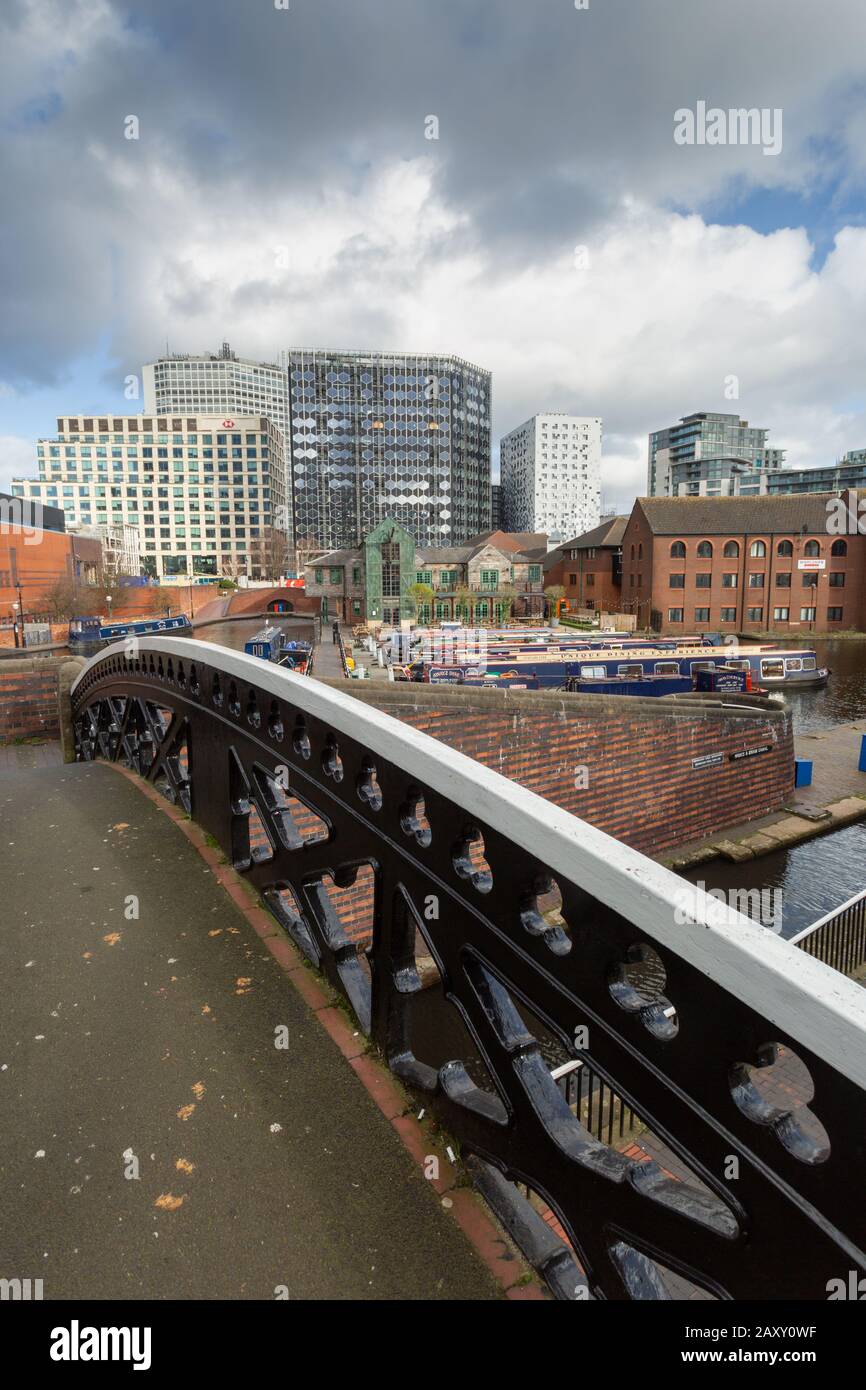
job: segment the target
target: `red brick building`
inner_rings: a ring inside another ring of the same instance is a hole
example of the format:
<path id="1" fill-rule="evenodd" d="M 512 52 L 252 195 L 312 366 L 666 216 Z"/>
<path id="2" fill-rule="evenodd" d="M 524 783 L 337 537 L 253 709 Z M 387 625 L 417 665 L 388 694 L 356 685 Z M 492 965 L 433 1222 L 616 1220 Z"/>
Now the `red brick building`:
<path id="1" fill-rule="evenodd" d="M 102 547 L 100 541 L 63 532 L 2 524 L 0 528 L 0 623 L 11 624 L 19 596 L 26 615 L 44 613 L 46 593 L 59 581 L 65 579 L 86 583 L 96 581 L 102 565 Z"/>
<path id="2" fill-rule="evenodd" d="M 704 631 L 767 631 L 794 636 L 812 632 L 831 632 L 863 627 L 866 614 L 866 537 L 859 534 L 835 535 L 828 528 L 828 504 L 835 494 L 816 493 L 730 498 L 637 498 L 624 530 L 622 546 L 622 609 L 637 613 L 639 625 L 672 635 Z"/>
<path id="3" fill-rule="evenodd" d="M 616 516 L 550 552 L 545 562 L 544 588 L 562 586 L 565 590 L 565 600 L 570 610 L 591 609 L 601 612 L 620 612 L 622 605 L 622 539 L 629 520 L 628 516 Z"/>

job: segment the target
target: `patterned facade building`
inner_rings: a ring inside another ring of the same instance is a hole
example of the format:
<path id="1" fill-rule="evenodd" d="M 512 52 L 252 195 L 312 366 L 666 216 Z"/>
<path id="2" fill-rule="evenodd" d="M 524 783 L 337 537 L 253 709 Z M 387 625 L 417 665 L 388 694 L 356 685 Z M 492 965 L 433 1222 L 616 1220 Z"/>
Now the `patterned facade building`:
<path id="1" fill-rule="evenodd" d="M 490 524 L 491 459 L 490 454 L 491 378 L 489 372 L 454 357 L 297 349 L 288 352 L 291 446 L 295 527 L 299 552 L 357 546 L 384 518 L 392 518 L 422 545 L 457 545 Z"/>

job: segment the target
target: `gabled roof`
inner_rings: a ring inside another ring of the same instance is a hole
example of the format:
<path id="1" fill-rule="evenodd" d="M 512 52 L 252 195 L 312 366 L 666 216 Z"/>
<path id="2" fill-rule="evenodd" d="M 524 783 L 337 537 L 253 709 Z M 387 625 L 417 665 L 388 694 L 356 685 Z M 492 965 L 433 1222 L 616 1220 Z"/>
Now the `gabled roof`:
<path id="1" fill-rule="evenodd" d="M 667 498 L 652 497 L 636 499 L 635 506 L 641 509 L 652 533 L 665 536 L 686 535 L 758 534 L 763 531 L 769 533 L 824 533 L 827 529 L 827 501 L 838 494 L 826 492 L 818 493 L 731 497 L 727 498 L 689 497 Z"/>
<path id="2" fill-rule="evenodd" d="M 415 554 L 416 564 L 423 562 L 433 564 L 439 563 L 446 564 L 452 562 L 456 564 L 466 563 L 473 553 L 472 547 L 423 547 L 418 549 Z"/>
<path id="3" fill-rule="evenodd" d="M 629 520 L 628 516 L 622 515 L 607 519 L 591 530 L 563 544 L 550 552 L 545 561 L 545 570 L 549 570 L 563 558 L 567 552 L 574 549 L 578 550 L 607 547 L 618 547 L 621 543 Z"/>
<path id="4" fill-rule="evenodd" d="M 360 561 L 361 553 L 359 549 L 343 549 L 332 551 L 317 555 L 310 559 L 305 561 L 305 568 L 312 568 L 342 565 Z"/>
<path id="5" fill-rule="evenodd" d="M 492 530 L 469 538 L 467 543 L 474 548 L 484 544 L 491 544 L 500 549 L 507 552 L 518 550 L 524 553 L 528 550 L 544 547 L 546 553 L 547 543 L 547 533 L 513 532 L 508 532 L 501 530 Z"/>

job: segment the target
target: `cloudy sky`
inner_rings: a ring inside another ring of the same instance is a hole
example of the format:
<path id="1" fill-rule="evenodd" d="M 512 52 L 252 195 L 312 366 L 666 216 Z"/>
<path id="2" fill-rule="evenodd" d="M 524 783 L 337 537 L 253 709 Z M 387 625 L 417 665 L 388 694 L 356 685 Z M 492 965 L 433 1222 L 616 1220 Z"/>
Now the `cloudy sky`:
<path id="1" fill-rule="evenodd" d="M 289 345 L 451 351 L 493 370 L 495 438 L 542 408 L 604 416 L 604 500 L 621 506 L 645 486 L 646 433 L 696 409 L 737 410 L 800 465 L 824 463 L 866 443 L 866 7 L 858 0 L 594 0 L 583 10 L 566 0 L 3 0 L 0 16 L 0 111 L 4 205 L 0 235 L 0 484 L 34 469 L 34 438 L 54 432 L 56 414 L 141 408 L 124 400 L 124 379 L 161 352 L 214 349 L 226 338 L 241 355 L 270 358 Z M 675 111 L 708 107 L 780 110 L 782 149 L 767 155 L 759 144 L 677 144 Z"/>

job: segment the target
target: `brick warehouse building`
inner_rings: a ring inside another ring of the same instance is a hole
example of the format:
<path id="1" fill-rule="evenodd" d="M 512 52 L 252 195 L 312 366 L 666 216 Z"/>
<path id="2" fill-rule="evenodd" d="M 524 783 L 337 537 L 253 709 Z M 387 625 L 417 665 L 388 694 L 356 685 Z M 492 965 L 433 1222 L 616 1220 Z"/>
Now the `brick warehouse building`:
<path id="1" fill-rule="evenodd" d="M 622 541 L 629 518 L 625 516 L 617 516 L 552 550 L 545 560 L 545 588 L 562 586 L 565 590 L 565 599 L 570 610 L 589 609 L 608 613 L 621 611 L 622 587 Z"/>
<path id="2" fill-rule="evenodd" d="M 2 523 L 0 527 L 0 625 L 7 626 L 11 624 L 19 596 L 26 616 L 41 614 L 45 611 L 46 596 L 53 586 L 63 580 L 95 584 L 102 568 L 102 546 L 99 540 L 70 534 L 61 530 L 38 529 L 26 523 L 22 526 Z"/>
<path id="3" fill-rule="evenodd" d="M 828 506 L 835 494 L 819 493 L 733 498 L 637 498 L 622 537 L 622 608 L 637 613 L 639 625 L 670 635 L 704 631 L 769 631 L 787 635 L 863 628 L 866 617 L 866 537 L 859 534 L 835 535 L 828 530 Z"/>

